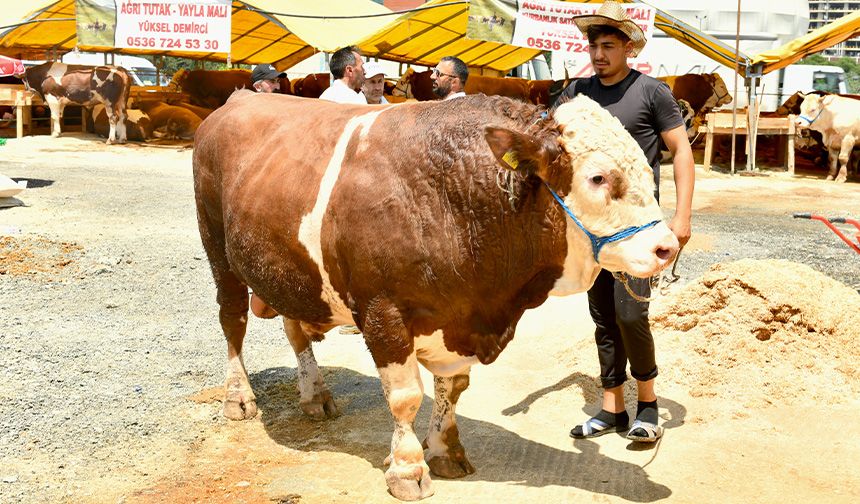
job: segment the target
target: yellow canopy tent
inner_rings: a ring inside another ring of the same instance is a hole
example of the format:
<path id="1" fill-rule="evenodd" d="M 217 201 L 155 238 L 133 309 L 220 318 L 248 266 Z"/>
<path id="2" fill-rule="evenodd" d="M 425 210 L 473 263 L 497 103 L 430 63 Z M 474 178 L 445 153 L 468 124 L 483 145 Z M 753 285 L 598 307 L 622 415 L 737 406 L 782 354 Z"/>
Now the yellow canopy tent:
<path id="1" fill-rule="evenodd" d="M 808 55 L 816 53 L 849 39 L 860 35 L 860 10 L 838 19 L 788 43 L 778 48 L 760 53 L 752 58 L 751 64 L 759 73 L 764 74 L 783 68 L 799 60 Z"/>
<path id="2" fill-rule="evenodd" d="M 432 0 L 422 6 L 422 10 L 405 13 L 377 32 L 357 42 L 365 56 L 427 66 L 435 65 L 443 56 L 450 55 L 456 56 L 473 68 L 489 69 L 503 73 L 539 55 L 541 51 L 492 42 L 464 38 L 468 22 L 469 0 Z M 694 49 L 729 67 L 735 67 L 734 49 L 715 38 L 699 31 L 658 8 L 654 26 Z M 749 58 L 742 54 L 740 58 L 743 67 Z M 578 0 L 583 3 L 603 3 L 596 0 Z M 640 0 L 625 0 L 629 3 L 647 3 Z"/>
<path id="3" fill-rule="evenodd" d="M 333 51 L 377 31 L 391 20 L 381 14 L 390 14 L 389 10 L 371 0 L 255 0 L 248 2 L 233 0 L 231 24 L 232 39 L 230 62 L 248 64 L 271 63 L 281 70 L 288 68 L 319 51 Z M 5 0 L 0 13 L 0 54 L 26 59 L 44 59 L 73 50 L 77 44 L 74 0 L 26 0 L 15 2 Z M 228 61 L 227 53 L 208 53 L 181 51 L 149 51 L 90 46 L 79 46 L 80 50 L 132 54 L 155 54 L 216 61 Z M 324 19 L 301 16 L 329 16 Z M 378 17 L 356 17 L 370 14 Z"/>

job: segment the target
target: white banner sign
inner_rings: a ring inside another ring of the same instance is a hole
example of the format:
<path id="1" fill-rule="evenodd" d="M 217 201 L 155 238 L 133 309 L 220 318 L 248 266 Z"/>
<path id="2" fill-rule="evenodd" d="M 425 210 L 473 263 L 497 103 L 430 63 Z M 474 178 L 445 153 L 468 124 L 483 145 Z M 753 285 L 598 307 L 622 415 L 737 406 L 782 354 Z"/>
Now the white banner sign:
<path id="1" fill-rule="evenodd" d="M 588 53 L 588 39 L 573 23 L 573 16 L 593 14 L 599 8 L 600 4 L 571 3 L 548 0 L 519 0 L 517 19 L 512 44 L 519 46 L 549 51 L 559 51 L 575 53 Z M 644 4 L 631 4 L 626 6 L 627 16 L 643 29 L 647 41 L 653 36 L 655 8 Z"/>
<path id="2" fill-rule="evenodd" d="M 85 45 L 112 45 L 118 48 L 215 53 L 230 53 L 232 0 L 76 0 L 76 15 L 78 19 L 78 39 Z"/>
<path id="3" fill-rule="evenodd" d="M 602 4 L 565 2 L 552 0 L 471 0 L 467 30 L 467 38 L 491 41 L 545 51 L 559 51 L 569 53 L 588 53 L 588 40 L 573 23 L 573 17 L 594 14 Z M 625 4 L 626 11 L 631 20 L 641 27 L 647 40 L 651 39 L 654 29 L 655 7 L 643 4 Z"/>

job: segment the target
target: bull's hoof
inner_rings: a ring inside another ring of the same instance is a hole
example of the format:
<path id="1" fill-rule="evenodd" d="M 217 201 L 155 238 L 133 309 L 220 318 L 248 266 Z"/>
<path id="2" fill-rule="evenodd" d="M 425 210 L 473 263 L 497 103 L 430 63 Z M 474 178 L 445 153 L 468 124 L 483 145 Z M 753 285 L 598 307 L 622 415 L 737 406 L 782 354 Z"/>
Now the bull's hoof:
<path id="1" fill-rule="evenodd" d="M 223 415 L 230 420 L 243 420 L 255 418 L 257 414 L 257 408 L 255 400 L 238 401 L 232 400 L 225 400 L 223 407 Z"/>
<path id="2" fill-rule="evenodd" d="M 842 183 L 846 182 L 847 178 L 847 176 L 839 175 L 841 176 L 836 177 L 835 180 L 836 183 Z"/>
<path id="3" fill-rule="evenodd" d="M 834 180 L 834 176 L 830 174 L 828 174 L 825 180 L 830 181 Z"/>
<path id="4" fill-rule="evenodd" d="M 127 139 L 120 139 L 116 142 L 119 144 L 125 144 L 127 143 Z"/>
<path id="5" fill-rule="evenodd" d="M 112 140 L 110 139 L 107 139 L 105 143 L 107 144 L 105 145 L 110 145 L 116 143 Z"/>
<path id="6" fill-rule="evenodd" d="M 338 416 L 339 412 L 329 391 L 325 391 L 315 395 L 311 401 L 300 403 L 300 407 L 305 414 L 315 420 L 324 420 L 328 418 L 334 418 Z"/>
<path id="7" fill-rule="evenodd" d="M 432 474 L 446 478 L 455 479 L 465 477 L 466 475 L 475 473 L 475 469 L 463 455 L 462 460 L 454 460 L 448 457 L 436 456 L 427 461 Z"/>
<path id="8" fill-rule="evenodd" d="M 432 496 L 434 492 L 429 474 L 429 469 L 425 463 L 396 466 L 392 466 L 385 472 L 385 477 L 388 488 L 392 495 L 400 500 L 413 501 Z"/>

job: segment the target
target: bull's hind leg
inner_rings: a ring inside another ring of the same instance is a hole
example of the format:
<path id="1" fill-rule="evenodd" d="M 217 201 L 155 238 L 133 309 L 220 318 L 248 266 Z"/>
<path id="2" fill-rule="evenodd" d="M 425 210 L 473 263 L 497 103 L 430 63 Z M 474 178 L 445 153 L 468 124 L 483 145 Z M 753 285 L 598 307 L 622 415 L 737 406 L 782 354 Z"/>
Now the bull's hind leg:
<path id="1" fill-rule="evenodd" d="M 455 411 L 460 394 L 469 386 L 469 374 L 463 374 L 450 377 L 434 376 L 435 399 L 427 437 L 424 444 L 427 451 L 426 460 L 433 474 L 448 478 L 459 478 L 475 472 L 474 468 L 466 457 L 465 449 L 460 442 L 458 428 L 456 424 Z"/>
<path id="2" fill-rule="evenodd" d="M 64 105 L 54 96 L 49 94 L 46 98 L 50 111 L 51 117 L 51 133 L 52 137 L 59 137 L 61 132 L 61 128 Z"/>
<path id="3" fill-rule="evenodd" d="M 248 288 L 227 270 L 220 279 L 216 277 L 216 284 L 218 288 L 218 300 L 220 307 L 219 319 L 227 342 L 228 361 L 225 388 L 225 396 L 223 406 L 223 416 L 233 420 L 240 420 L 254 418 L 257 412 L 256 398 L 251 387 L 242 356 L 242 348 L 247 326 L 248 312 Z"/>
<path id="4" fill-rule="evenodd" d="M 223 230 L 219 223 L 213 223 L 207 216 L 202 204 L 198 201 L 198 219 L 201 238 L 209 259 L 217 292 L 217 301 L 220 307 L 219 314 L 220 323 L 227 342 L 227 350 L 228 358 L 223 407 L 223 416 L 233 420 L 240 420 L 254 418 L 257 412 L 256 399 L 251 387 L 242 356 L 242 347 L 247 325 L 249 302 L 247 286 L 232 273 L 226 256 Z"/>
<path id="5" fill-rule="evenodd" d="M 839 149 L 834 149 L 830 148 L 832 149 L 828 149 L 828 156 L 829 166 L 828 175 L 826 176 L 826 180 L 832 180 L 836 177 L 838 165 Z"/>
<path id="6" fill-rule="evenodd" d="M 312 350 L 311 340 L 302 328 L 300 322 L 284 317 L 283 321 L 286 334 L 297 358 L 298 385 L 300 396 L 300 407 L 305 414 L 315 419 L 320 420 L 338 415 L 338 411 L 330 392 L 323 380 Z"/>
<path id="7" fill-rule="evenodd" d="M 117 134 L 120 127 L 120 121 L 121 117 L 116 110 L 116 105 L 106 104 L 105 111 L 108 117 L 109 125 L 109 134 L 106 143 L 109 144 L 117 143 Z"/>
<path id="8" fill-rule="evenodd" d="M 839 164 L 840 166 L 839 171 L 835 179 L 836 182 L 844 182 L 847 180 L 850 157 L 855 144 L 855 137 L 849 134 L 843 138 L 839 154 Z"/>

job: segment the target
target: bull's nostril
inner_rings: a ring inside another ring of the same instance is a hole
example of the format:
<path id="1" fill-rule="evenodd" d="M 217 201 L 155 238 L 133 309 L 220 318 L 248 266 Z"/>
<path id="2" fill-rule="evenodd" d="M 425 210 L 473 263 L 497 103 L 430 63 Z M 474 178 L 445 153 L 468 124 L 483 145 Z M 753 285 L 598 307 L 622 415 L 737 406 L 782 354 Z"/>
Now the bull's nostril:
<path id="1" fill-rule="evenodd" d="M 655 252 L 658 258 L 662 260 L 668 260 L 671 258 L 672 254 L 672 250 L 665 248 L 657 248 Z"/>

